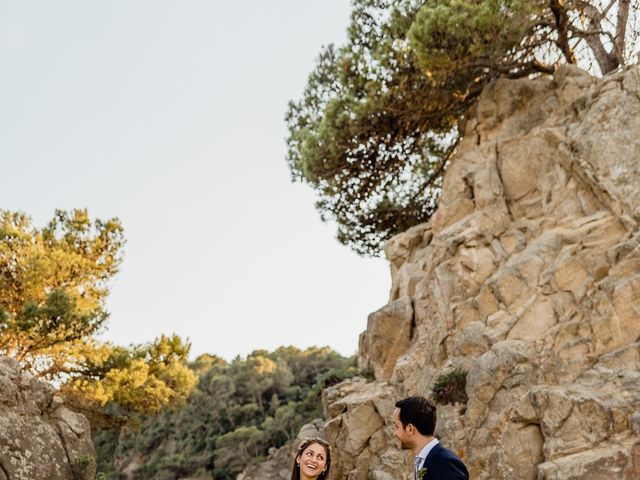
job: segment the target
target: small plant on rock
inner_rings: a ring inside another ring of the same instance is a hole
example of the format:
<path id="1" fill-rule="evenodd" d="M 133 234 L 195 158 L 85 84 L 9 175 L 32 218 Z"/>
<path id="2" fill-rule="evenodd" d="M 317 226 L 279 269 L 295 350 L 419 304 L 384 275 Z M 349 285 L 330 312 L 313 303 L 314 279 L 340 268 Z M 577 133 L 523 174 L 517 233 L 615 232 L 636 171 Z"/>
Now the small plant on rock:
<path id="1" fill-rule="evenodd" d="M 443 404 L 465 403 L 469 400 L 465 389 L 466 383 L 467 371 L 457 368 L 449 372 L 438 376 L 432 387 L 432 392 L 434 400 L 438 403 Z"/>
<path id="2" fill-rule="evenodd" d="M 96 477 L 96 460 L 94 456 L 90 455 L 82 455 L 77 458 L 72 466 L 72 470 L 75 478 L 79 480 L 94 480 Z"/>

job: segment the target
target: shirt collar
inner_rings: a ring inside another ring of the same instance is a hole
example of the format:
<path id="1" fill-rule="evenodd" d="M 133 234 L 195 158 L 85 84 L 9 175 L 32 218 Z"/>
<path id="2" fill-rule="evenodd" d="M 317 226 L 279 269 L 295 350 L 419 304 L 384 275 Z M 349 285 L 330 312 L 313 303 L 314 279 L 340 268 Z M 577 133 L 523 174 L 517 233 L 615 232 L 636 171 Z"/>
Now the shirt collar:
<path id="1" fill-rule="evenodd" d="M 421 460 L 418 465 L 423 465 L 424 461 L 432 449 L 432 448 L 436 446 L 439 442 L 437 438 L 433 438 L 428 444 L 426 444 L 416 457 L 416 461 L 419 457 Z"/>

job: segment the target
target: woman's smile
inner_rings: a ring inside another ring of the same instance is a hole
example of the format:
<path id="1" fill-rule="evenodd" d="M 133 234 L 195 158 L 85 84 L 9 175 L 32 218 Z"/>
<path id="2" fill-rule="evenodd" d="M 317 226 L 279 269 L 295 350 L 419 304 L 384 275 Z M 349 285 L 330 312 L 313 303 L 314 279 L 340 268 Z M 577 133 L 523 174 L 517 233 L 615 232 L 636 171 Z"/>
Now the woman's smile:
<path id="1" fill-rule="evenodd" d="M 315 479 L 324 471 L 326 463 L 326 452 L 325 447 L 317 443 L 313 443 L 306 447 L 297 459 L 300 466 L 301 479 Z"/>

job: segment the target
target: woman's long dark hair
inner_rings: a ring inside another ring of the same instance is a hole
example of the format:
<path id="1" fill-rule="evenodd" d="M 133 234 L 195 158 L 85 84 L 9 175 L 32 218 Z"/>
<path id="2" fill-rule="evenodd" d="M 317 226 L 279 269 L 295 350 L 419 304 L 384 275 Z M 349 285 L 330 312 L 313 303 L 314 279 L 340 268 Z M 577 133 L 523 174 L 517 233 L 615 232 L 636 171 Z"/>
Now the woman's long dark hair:
<path id="1" fill-rule="evenodd" d="M 331 449 L 329 443 L 324 439 L 317 437 L 305 438 L 300 445 L 295 455 L 292 470 L 291 480 L 300 480 L 300 467 L 297 461 L 298 458 L 307 447 L 315 443 L 324 447 L 326 452 L 326 466 L 325 471 L 320 473 L 316 480 L 325 480 L 329 474 L 331 462 Z"/>

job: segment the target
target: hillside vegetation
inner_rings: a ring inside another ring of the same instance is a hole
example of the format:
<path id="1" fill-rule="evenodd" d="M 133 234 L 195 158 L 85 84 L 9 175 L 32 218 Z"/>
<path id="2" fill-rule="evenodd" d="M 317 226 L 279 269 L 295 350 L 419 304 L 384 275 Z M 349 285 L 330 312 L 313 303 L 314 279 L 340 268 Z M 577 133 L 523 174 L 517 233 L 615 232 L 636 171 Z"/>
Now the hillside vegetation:
<path id="1" fill-rule="evenodd" d="M 232 479 L 248 465 L 264 459 L 270 447 L 277 447 L 294 438 L 302 425 L 322 415 L 320 396 L 321 389 L 356 374 L 355 358 L 342 356 L 327 347 L 302 350 L 289 345 L 271 352 L 256 350 L 245 358 L 236 357 L 233 361 L 227 362 L 217 356 L 203 355 L 189 366 L 199 377 L 198 384 L 182 408 L 164 412 L 156 416 L 139 416 L 120 430 L 98 430 L 93 434 L 98 454 L 98 470 L 107 479 L 123 478 L 122 472 L 134 470 L 134 478 L 161 480 L 169 480 L 187 477 L 226 480 Z"/>

